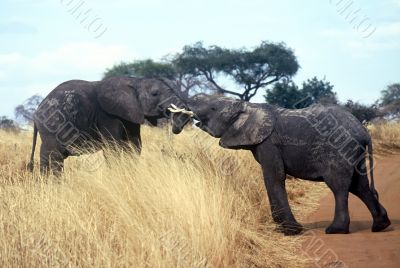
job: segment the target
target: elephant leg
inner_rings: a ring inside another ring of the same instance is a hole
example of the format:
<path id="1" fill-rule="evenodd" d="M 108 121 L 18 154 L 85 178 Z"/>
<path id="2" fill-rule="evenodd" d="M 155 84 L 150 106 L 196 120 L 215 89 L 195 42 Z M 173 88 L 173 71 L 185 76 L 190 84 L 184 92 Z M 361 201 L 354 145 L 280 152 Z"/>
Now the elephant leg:
<path id="1" fill-rule="evenodd" d="M 131 145 L 132 143 L 134 147 L 136 152 L 140 155 L 142 147 L 142 145 L 140 133 L 140 124 L 128 123 L 130 122 L 125 122 L 124 125 L 125 125 L 126 135 L 126 139 Z"/>
<path id="2" fill-rule="evenodd" d="M 269 169 L 265 169 L 264 174 L 264 180 L 266 187 L 270 203 L 271 211 L 272 216 L 275 222 L 281 225 L 281 230 L 287 235 L 292 235 L 300 233 L 303 229 L 301 225 L 297 222 L 290 208 L 288 201 L 287 193 L 285 187 L 285 174 L 275 174 Z"/>
<path id="3" fill-rule="evenodd" d="M 140 155 L 141 154 L 142 146 L 141 137 L 139 136 L 137 137 L 133 137 L 131 140 L 132 143 L 134 144 L 136 152 Z"/>
<path id="4" fill-rule="evenodd" d="M 391 223 L 388 217 L 387 213 L 385 209 L 379 202 L 374 195 L 370 188 L 367 174 L 365 172 L 361 172 L 355 171 L 350 189 L 350 192 L 359 197 L 362 201 L 368 208 L 373 218 L 373 222 L 372 231 L 377 232 L 383 230 L 388 227 Z"/>
<path id="5" fill-rule="evenodd" d="M 63 170 L 65 157 L 64 156 L 58 149 L 50 148 L 52 146 L 48 145 L 50 144 L 42 143 L 41 147 L 40 156 L 40 169 L 41 175 L 48 175 L 50 172 L 54 175 L 58 177 L 60 176 Z"/>
<path id="6" fill-rule="evenodd" d="M 280 224 L 280 230 L 287 235 L 294 235 L 299 233 L 304 229 L 296 220 L 289 205 L 285 184 L 286 176 L 284 169 L 283 161 L 279 158 L 276 157 L 280 155 L 276 148 L 272 147 L 267 149 L 262 149 L 262 152 L 256 152 L 257 160 L 261 165 L 263 170 L 264 180 L 270 204 L 272 216 L 276 223 Z M 268 151 L 268 154 L 264 153 Z"/>
<path id="7" fill-rule="evenodd" d="M 141 150 L 140 125 L 130 122 L 104 114 L 99 115 L 99 130 L 104 140 L 112 143 L 112 145 L 116 145 L 127 148 L 129 152 L 129 147 L 125 144 L 129 143 L 134 145 L 136 151 L 140 154 Z"/>
<path id="8" fill-rule="evenodd" d="M 112 117 L 106 114 L 101 114 L 99 115 L 98 124 L 98 129 L 104 142 L 108 142 L 117 143 L 121 142 L 124 138 L 125 134 L 124 126 L 122 122 L 119 118 Z"/>
<path id="9" fill-rule="evenodd" d="M 328 234 L 345 234 L 349 233 L 349 227 L 350 221 L 348 205 L 348 201 L 349 191 L 351 180 L 351 175 L 347 176 L 341 173 L 336 174 L 338 175 L 329 175 L 324 177 L 325 181 L 328 186 L 332 191 L 334 195 L 335 201 L 335 211 L 333 223 L 324 231 Z"/>
<path id="10" fill-rule="evenodd" d="M 103 138 L 103 143 L 106 144 L 105 148 L 106 148 L 103 152 L 104 159 L 107 166 L 109 168 L 113 167 L 115 160 L 116 153 L 122 148 L 126 145 L 125 136 L 126 136 L 125 131 L 124 125 L 120 119 L 114 118 L 105 115 L 102 119 L 102 124 L 100 128 L 100 132 Z"/>
<path id="11" fill-rule="evenodd" d="M 64 169 L 64 156 L 59 152 L 51 152 L 50 157 L 50 168 L 53 173 L 56 177 L 59 177 Z"/>

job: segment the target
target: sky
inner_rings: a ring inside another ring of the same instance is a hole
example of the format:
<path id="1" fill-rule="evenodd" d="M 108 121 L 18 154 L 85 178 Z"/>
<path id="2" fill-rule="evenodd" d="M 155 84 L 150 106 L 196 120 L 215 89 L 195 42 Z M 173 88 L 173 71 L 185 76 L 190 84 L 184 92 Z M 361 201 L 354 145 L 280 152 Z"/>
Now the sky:
<path id="1" fill-rule="evenodd" d="M 301 66 L 293 81 L 300 84 L 311 77 L 323 78 L 332 83 L 340 101 L 350 99 L 366 104 L 372 104 L 380 97 L 380 93 L 388 84 L 400 82 L 400 0 L 307 0 L 303 1 L 235 0 L 226 1 L 218 0 L 193 1 L 189 0 L 51 0 L 0 0 L 0 115 L 14 117 L 14 108 L 34 94 L 45 96 L 60 83 L 71 79 L 100 80 L 105 69 L 121 62 L 152 58 L 156 60 L 166 55 L 180 52 L 183 46 L 203 40 L 205 46 L 216 45 L 228 48 L 253 48 L 263 41 L 284 42 L 293 49 Z M 251 101 L 263 102 L 263 91 Z"/>

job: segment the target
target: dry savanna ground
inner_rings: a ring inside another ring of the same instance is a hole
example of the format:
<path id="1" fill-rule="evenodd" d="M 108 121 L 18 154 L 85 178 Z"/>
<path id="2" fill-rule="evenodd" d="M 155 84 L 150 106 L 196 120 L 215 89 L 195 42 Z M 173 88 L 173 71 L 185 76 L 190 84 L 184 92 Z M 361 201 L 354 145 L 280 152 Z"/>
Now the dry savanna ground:
<path id="1" fill-rule="evenodd" d="M 85 156 L 69 158 L 66 162 L 65 172 L 60 179 L 39 177 L 38 162 L 39 144 L 36 153 L 36 161 L 34 175 L 24 170 L 30 154 L 32 133 L 14 134 L 0 131 L 0 267 L 74 266 L 141 267 L 218 267 L 223 266 L 298 267 L 306 265 L 308 260 L 301 253 L 301 236 L 287 237 L 275 231 L 276 226 L 272 221 L 260 169 L 250 153 L 245 151 L 224 150 L 218 146 L 218 141 L 200 131 L 190 129 L 177 136 L 170 135 L 166 129 L 144 127 L 142 136 L 144 147 L 140 157 L 131 152 L 107 149 L 111 155 L 106 164 L 101 152 Z M 318 206 L 318 200 L 327 191 L 323 184 L 289 179 L 287 185 L 290 201 L 295 214 L 300 221 Z M 388 126 L 370 126 L 378 148 L 400 147 L 400 125 Z"/>

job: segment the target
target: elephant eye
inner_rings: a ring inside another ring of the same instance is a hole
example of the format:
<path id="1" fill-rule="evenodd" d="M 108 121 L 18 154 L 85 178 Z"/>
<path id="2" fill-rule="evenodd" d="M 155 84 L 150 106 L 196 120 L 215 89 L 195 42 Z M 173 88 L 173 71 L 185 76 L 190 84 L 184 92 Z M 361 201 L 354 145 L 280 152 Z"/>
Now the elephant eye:
<path id="1" fill-rule="evenodd" d="M 211 107 L 211 111 L 216 111 L 217 110 L 216 107 Z"/>
<path id="2" fill-rule="evenodd" d="M 156 91 L 157 92 L 153 92 L 152 95 L 153 96 L 155 97 L 159 95 L 160 94 Z"/>

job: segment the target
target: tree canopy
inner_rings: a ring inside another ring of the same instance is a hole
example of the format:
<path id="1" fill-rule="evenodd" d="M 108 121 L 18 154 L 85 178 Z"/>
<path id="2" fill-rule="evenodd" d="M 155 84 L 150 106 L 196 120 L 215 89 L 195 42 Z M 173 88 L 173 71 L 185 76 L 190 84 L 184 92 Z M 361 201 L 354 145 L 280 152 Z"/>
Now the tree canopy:
<path id="1" fill-rule="evenodd" d="M 334 86 L 324 79 L 325 80 L 320 80 L 316 77 L 311 78 L 313 79 L 309 79 L 302 84 L 302 88 L 299 88 L 293 81 L 287 80 L 277 83 L 271 89 L 267 89 L 265 97 L 266 102 L 280 106 L 286 108 L 304 108 L 309 106 L 315 103 L 330 104 L 336 104 L 337 102 L 336 94 L 333 90 Z"/>
<path id="2" fill-rule="evenodd" d="M 17 123 L 13 120 L 5 116 L 0 116 L 0 129 L 6 131 L 14 132 L 18 132 L 20 129 Z"/>
<path id="3" fill-rule="evenodd" d="M 295 83 L 291 81 L 283 81 L 275 84 L 272 89 L 267 91 L 265 98 L 268 103 L 277 105 L 278 106 L 286 108 L 294 108 L 296 103 L 297 103 L 305 97 L 303 93 L 299 89 Z"/>
<path id="4" fill-rule="evenodd" d="M 394 84 L 388 85 L 387 88 L 381 91 L 381 96 L 382 94 L 381 101 L 381 105 L 383 105 L 400 104 L 400 83 L 396 83 Z"/>
<path id="5" fill-rule="evenodd" d="M 156 62 L 150 59 L 146 60 L 141 60 L 135 61 L 131 63 L 125 63 L 123 62 L 108 69 L 106 71 L 103 78 L 108 78 L 108 77 L 121 75 L 126 76 L 149 77 L 163 77 L 169 79 L 175 79 L 176 73 L 174 66 L 170 63 Z"/>
<path id="6" fill-rule="evenodd" d="M 348 100 L 343 106 L 347 109 L 361 122 L 368 122 L 377 117 L 378 113 L 378 111 L 376 105 L 365 105 L 358 102 L 355 102 L 351 100 Z"/>
<path id="7" fill-rule="evenodd" d="M 288 48 L 282 43 L 263 42 L 258 46 L 252 50 L 242 49 L 227 49 L 216 46 L 206 48 L 200 42 L 190 46 L 184 47 L 183 52 L 177 55 L 173 62 L 177 67 L 185 72 L 197 77 L 204 77 L 215 89 L 219 93 L 233 95 L 243 100 L 248 101 L 257 94 L 258 90 L 282 79 L 292 77 L 297 71 L 299 67 L 297 60 L 292 50 Z M 222 75 L 221 74 L 229 78 L 243 89 L 239 92 L 228 90 L 221 86 L 217 81 L 218 75 Z"/>
<path id="8" fill-rule="evenodd" d="M 21 120 L 24 122 L 29 123 L 29 124 L 33 122 L 33 115 L 39 105 L 43 99 L 44 98 L 39 95 L 34 95 L 29 98 L 22 104 L 17 106 L 14 110 L 14 113 L 16 118 Z"/>
<path id="9" fill-rule="evenodd" d="M 387 86 L 386 89 L 381 91 L 381 96 L 379 104 L 380 104 L 380 108 L 385 115 L 389 118 L 393 118 L 400 117 L 400 83 L 396 83 Z"/>
<path id="10" fill-rule="evenodd" d="M 309 106 L 315 103 L 328 104 L 336 104 L 338 103 L 337 99 L 336 94 L 333 90 L 334 86 L 329 83 L 331 82 L 324 80 L 319 80 L 316 76 L 311 79 L 306 80 L 308 81 L 303 82 L 302 89 L 303 94 L 309 98 L 304 102 L 303 107 Z"/>
<path id="11" fill-rule="evenodd" d="M 107 70 L 104 76 L 107 77 L 115 75 L 134 75 L 148 77 L 162 77 L 174 80 L 182 86 L 187 91 L 197 88 L 214 91 L 221 94 L 229 94 L 237 97 L 242 100 L 248 101 L 257 94 L 258 90 L 280 81 L 284 79 L 288 79 L 295 75 L 299 67 L 297 60 L 292 50 L 283 43 L 262 42 L 260 45 L 251 50 L 245 49 L 228 49 L 217 46 L 204 47 L 202 42 L 198 42 L 193 45 L 185 46 L 180 54 L 179 52 L 163 62 L 155 62 L 152 60 L 136 61 L 132 63 L 122 63 Z M 222 77 L 228 78 L 241 88 L 237 91 L 225 89 L 218 80 Z"/>

